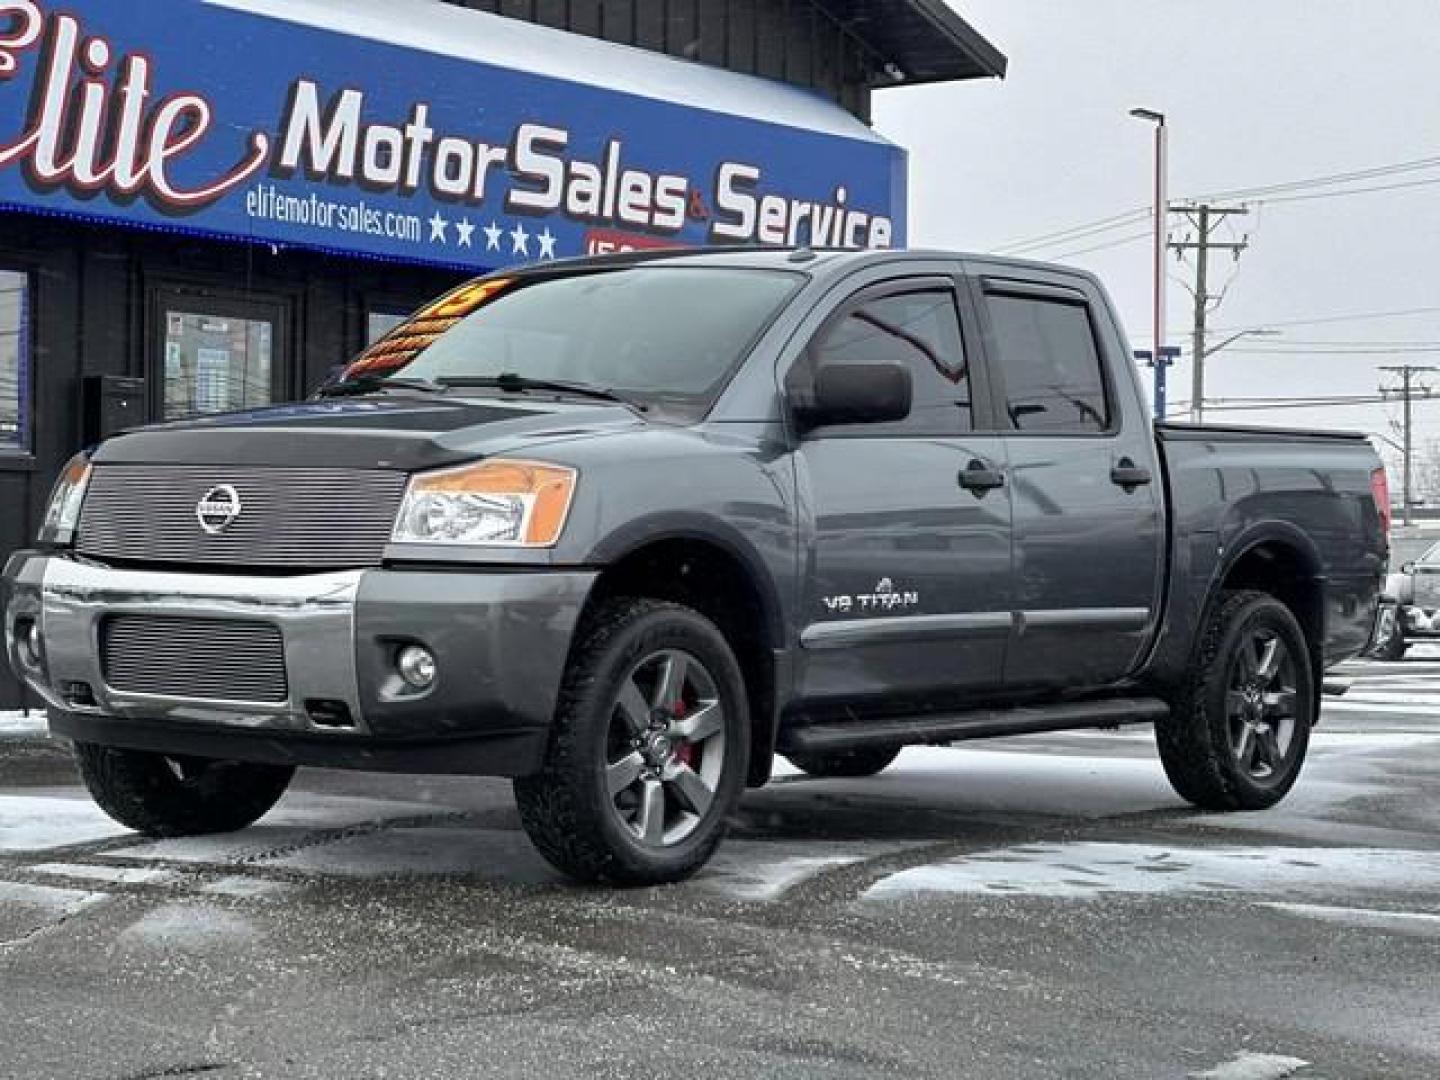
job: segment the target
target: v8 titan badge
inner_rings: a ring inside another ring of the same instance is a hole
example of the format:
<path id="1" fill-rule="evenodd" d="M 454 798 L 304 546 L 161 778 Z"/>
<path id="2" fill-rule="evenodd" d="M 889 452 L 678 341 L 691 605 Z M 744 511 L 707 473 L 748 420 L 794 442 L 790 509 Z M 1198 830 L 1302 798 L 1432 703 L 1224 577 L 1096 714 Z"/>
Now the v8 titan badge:
<path id="1" fill-rule="evenodd" d="M 918 591 L 897 589 L 890 577 L 883 577 L 869 594 L 845 594 L 823 597 L 822 601 L 828 612 L 836 614 L 886 612 L 902 612 L 919 604 L 920 598 Z"/>
<path id="2" fill-rule="evenodd" d="M 243 506 L 238 490 L 232 485 L 226 484 L 213 487 L 202 496 L 195 508 L 196 519 L 203 530 L 209 535 L 218 535 L 230 526 L 241 514 Z"/>

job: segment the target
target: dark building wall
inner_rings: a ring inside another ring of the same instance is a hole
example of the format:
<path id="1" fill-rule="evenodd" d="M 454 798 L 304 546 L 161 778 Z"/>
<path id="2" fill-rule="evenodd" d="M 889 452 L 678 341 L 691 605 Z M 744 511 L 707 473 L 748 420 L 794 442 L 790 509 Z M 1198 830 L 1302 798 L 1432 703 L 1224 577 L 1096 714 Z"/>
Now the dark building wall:
<path id="1" fill-rule="evenodd" d="M 817 90 L 867 122 L 870 118 L 870 87 L 874 63 L 860 41 L 822 7 L 807 0 L 445 0 L 461 6 L 664 53 L 740 72 L 789 82 Z"/>
<path id="2" fill-rule="evenodd" d="M 65 461 L 85 443 L 81 407 L 83 378 L 88 375 L 121 375 L 147 379 L 146 419 L 159 419 L 163 368 L 161 298 L 203 310 L 215 305 L 274 312 L 278 325 L 276 398 L 297 399 L 311 392 L 333 368 L 358 352 L 364 341 L 367 312 L 377 308 L 396 313 L 413 308 L 451 287 L 465 275 L 452 272 L 330 257 L 309 252 L 88 226 L 55 218 L 6 213 L 0 241 L 0 269 L 27 273 L 30 285 L 28 330 L 33 408 L 32 455 L 0 455 L 0 557 L 32 543 L 53 481 Z M 19 689 L 6 664 L 0 661 L 0 709 L 19 702 Z"/>

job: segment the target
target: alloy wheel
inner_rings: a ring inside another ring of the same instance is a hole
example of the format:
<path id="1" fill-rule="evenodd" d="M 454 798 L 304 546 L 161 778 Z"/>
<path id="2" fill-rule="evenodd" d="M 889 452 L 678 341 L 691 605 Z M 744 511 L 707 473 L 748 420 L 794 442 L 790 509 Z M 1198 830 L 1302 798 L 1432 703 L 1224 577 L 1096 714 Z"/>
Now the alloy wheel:
<path id="1" fill-rule="evenodd" d="M 1231 666 L 1225 701 L 1232 754 L 1241 769 L 1254 780 L 1266 782 L 1279 776 L 1295 736 L 1297 699 L 1296 665 L 1288 647 L 1274 630 L 1258 627 L 1243 632 Z"/>
<path id="2" fill-rule="evenodd" d="M 666 848 L 684 841 L 700 825 L 714 802 L 725 764 L 725 718 L 715 679 L 699 658 L 681 650 L 667 649 L 650 654 L 638 662 L 625 677 L 614 702 L 606 742 L 606 780 L 610 808 L 632 837 L 647 848 Z"/>

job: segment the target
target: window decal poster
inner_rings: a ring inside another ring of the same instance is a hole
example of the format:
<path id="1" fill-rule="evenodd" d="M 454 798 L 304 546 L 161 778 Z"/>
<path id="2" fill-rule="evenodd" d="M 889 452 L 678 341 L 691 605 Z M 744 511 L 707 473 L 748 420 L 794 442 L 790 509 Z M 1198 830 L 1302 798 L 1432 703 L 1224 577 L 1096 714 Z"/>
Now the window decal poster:
<path id="1" fill-rule="evenodd" d="M 154 227 L 436 264 L 486 268 L 621 248 L 697 244 L 812 244 L 816 246 L 900 246 L 904 239 L 905 155 L 882 140 L 809 131 L 358 37 L 194 0 L 0 0 L 0 209 L 34 209 Z"/>

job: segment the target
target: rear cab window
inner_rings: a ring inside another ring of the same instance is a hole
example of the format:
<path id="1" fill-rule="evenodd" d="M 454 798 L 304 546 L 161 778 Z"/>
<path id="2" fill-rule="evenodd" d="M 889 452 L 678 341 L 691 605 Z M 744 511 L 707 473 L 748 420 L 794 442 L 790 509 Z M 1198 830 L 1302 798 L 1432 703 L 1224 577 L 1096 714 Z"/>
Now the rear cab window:
<path id="1" fill-rule="evenodd" d="M 1064 296 L 1059 290 L 1029 291 L 1021 288 L 986 287 L 985 302 L 990 326 L 992 367 L 1001 390 L 1003 415 L 1014 430 L 1032 433 L 1100 434 L 1111 430 L 1113 410 L 1088 303 L 1082 295 Z"/>

